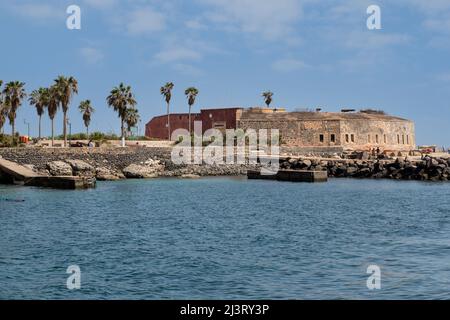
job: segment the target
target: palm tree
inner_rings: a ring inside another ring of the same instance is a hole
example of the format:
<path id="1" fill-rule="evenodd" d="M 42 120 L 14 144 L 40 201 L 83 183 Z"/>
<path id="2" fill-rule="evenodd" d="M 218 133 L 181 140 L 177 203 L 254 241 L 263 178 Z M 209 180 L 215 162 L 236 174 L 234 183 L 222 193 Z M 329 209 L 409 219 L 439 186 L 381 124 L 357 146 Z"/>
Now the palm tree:
<path id="1" fill-rule="evenodd" d="M 5 102 L 3 98 L 3 93 L 1 88 L 3 84 L 3 82 L 4 81 L 0 80 L 0 132 L 3 133 L 3 127 L 6 121 L 7 107 Z"/>
<path id="2" fill-rule="evenodd" d="M 174 84 L 171 82 L 167 82 L 160 90 L 161 94 L 165 96 L 165 100 L 167 104 L 167 121 L 168 135 L 168 139 L 171 140 L 170 118 L 170 103 L 172 95 L 172 91 L 174 87 Z"/>
<path id="3" fill-rule="evenodd" d="M 17 81 L 13 81 L 6 84 L 3 92 L 5 101 L 8 106 L 8 116 L 12 129 L 12 133 L 13 145 L 15 141 L 15 122 L 17 110 L 21 105 L 23 100 L 26 96 L 25 89 L 24 90 L 25 83 Z"/>
<path id="4" fill-rule="evenodd" d="M 51 124 L 52 148 L 54 145 L 54 119 L 56 115 L 58 108 L 60 99 L 59 95 L 59 91 L 55 84 L 49 88 L 47 90 L 46 88 L 47 102 L 47 106 L 49 118 L 51 119 Z"/>
<path id="5" fill-rule="evenodd" d="M 6 122 L 6 117 L 8 112 L 8 108 L 7 105 L 0 100 L 0 131 L 3 135 L 4 129 L 4 125 Z"/>
<path id="6" fill-rule="evenodd" d="M 121 120 L 121 133 L 122 147 L 125 147 L 125 125 L 127 113 L 128 109 L 134 108 L 137 103 L 131 90 L 131 86 L 125 86 L 122 82 L 118 87 L 114 87 L 110 94 L 107 98 L 107 102 L 109 106 L 113 108 L 118 114 L 118 115 Z"/>
<path id="7" fill-rule="evenodd" d="M 129 108 L 127 111 L 125 121 L 127 125 L 128 131 L 129 132 L 131 132 L 131 129 L 137 125 L 140 119 L 140 117 L 137 109 L 133 108 Z"/>
<path id="8" fill-rule="evenodd" d="M 29 100 L 30 105 L 35 106 L 37 113 L 39 117 L 39 139 L 41 139 L 41 122 L 42 116 L 45 112 L 45 108 L 47 107 L 48 101 L 48 89 L 44 88 L 39 88 L 38 90 L 34 90 L 31 94 Z"/>
<path id="9" fill-rule="evenodd" d="M 199 93 L 198 89 L 194 87 L 191 87 L 185 90 L 185 95 L 186 95 L 188 99 L 189 111 L 189 134 L 191 134 L 191 109 L 192 107 L 195 103 L 196 98 Z"/>
<path id="10" fill-rule="evenodd" d="M 274 94 L 271 92 L 269 91 L 267 91 L 262 94 L 263 98 L 264 96 L 265 102 L 268 108 L 270 108 L 270 104 L 272 103 L 272 99 Z"/>
<path id="11" fill-rule="evenodd" d="M 89 100 L 85 100 L 80 103 L 79 109 L 82 114 L 85 127 L 86 127 L 86 131 L 88 140 L 89 140 L 89 126 L 91 121 L 91 117 L 95 110 L 91 105 L 91 101 Z"/>
<path id="12" fill-rule="evenodd" d="M 59 76 L 58 78 L 54 80 L 59 92 L 59 102 L 61 105 L 63 112 L 63 125 L 64 145 L 66 148 L 67 142 L 67 113 L 71 99 L 72 99 L 73 95 L 78 93 L 78 83 L 76 79 L 72 77 Z"/>

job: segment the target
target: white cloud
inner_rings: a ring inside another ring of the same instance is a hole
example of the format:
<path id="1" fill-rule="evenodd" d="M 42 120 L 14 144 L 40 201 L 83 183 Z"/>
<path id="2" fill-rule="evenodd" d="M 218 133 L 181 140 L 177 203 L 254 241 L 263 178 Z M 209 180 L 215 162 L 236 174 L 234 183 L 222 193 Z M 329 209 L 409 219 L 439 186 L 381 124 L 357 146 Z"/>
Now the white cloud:
<path id="1" fill-rule="evenodd" d="M 307 2 L 306 0 L 243 0 L 198 0 L 199 2 L 212 8 L 213 9 L 205 14 L 208 19 L 220 28 L 230 31 L 237 31 L 255 34 L 259 34 L 268 39 L 275 40 L 288 35 L 294 31 L 296 22 L 301 18 L 303 4 Z"/>
<path id="2" fill-rule="evenodd" d="M 351 32 L 347 34 L 343 35 L 345 45 L 350 48 L 365 49 L 371 50 L 376 49 L 382 49 L 389 46 L 398 45 L 402 45 L 407 43 L 411 41 L 411 36 L 404 34 L 389 33 L 369 31 L 368 30 L 364 32 Z"/>
<path id="3" fill-rule="evenodd" d="M 407 6 L 411 6 L 416 8 L 420 10 L 421 12 L 430 13 L 442 13 L 443 10 L 450 10 L 450 1 L 446 0 L 425 0 L 427 1 L 421 0 L 402 0 L 402 3 Z"/>
<path id="4" fill-rule="evenodd" d="M 11 8 L 14 12 L 24 17 L 29 18 L 35 20 L 45 21 L 54 20 L 62 20 L 66 18 L 65 8 L 61 8 L 48 4 L 25 3 L 18 5 L 13 5 Z"/>
<path id="5" fill-rule="evenodd" d="M 192 65 L 182 63 L 178 63 L 174 65 L 173 64 L 173 69 L 179 73 L 183 74 L 184 75 L 191 76 L 195 77 L 200 76 L 204 74 L 202 70 Z"/>
<path id="6" fill-rule="evenodd" d="M 197 30 L 203 30 L 207 29 L 207 26 L 198 20 L 197 19 L 195 20 L 189 20 L 185 22 L 185 26 L 190 29 Z"/>
<path id="7" fill-rule="evenodd" d="M 104 59 L 104 54 L 99 50 L 95 48 L 89 47 L 85 47 L 80 49 L 80 53 L 83 58 L 90 64 L 96 64 L 100 62 Z"/>
<path id="8" fill-rule="evenodd" d="M 180 47 L 174 47 L 165 49 L 157 53 L 154 57 L 157 60 L 162 63 L 167 63 L 179 61 L 197 61 L 201 59 L 202 55 L 197 51 L 188 48 Z"/>
<path id="9" fill-rule="evenodd" d="M 102 9 L 108 9 L 113 7 L 117 5 L 118 1 L 116 0 L 84 0 L 85 3 L 95 8 Z"/>
<path id="10" fill-rule="evenodd" d="M 308 66 L 302 61 L 297 59 L 290 58 L 286 58 L 288 59 L 282 59 L 275 61 L 272 65 L 272 67 L 275 71 L 282 72 L 286 73 L 287 72 L 297 71 L 306 67 Z"/>
<path id="11" fill-rule="evenodd" d="M 442 73 L 437 75 L 436 78 L 438 80 L 444 82 L 450 82 L 450 72 L 446 73 Z"/>
<path id="12" fill-rule="evenodd" d="M 149 7 L 134 9 L 128 16 L 128 21 L 126 26 L 127 30 L 130 34 L 135 35 L 149 34 L 151 35 L 156 33 L 156 32 L 164 30 L 166 25 L 166 18 L 162 13 L 158 12 L 153 9 Z"/>

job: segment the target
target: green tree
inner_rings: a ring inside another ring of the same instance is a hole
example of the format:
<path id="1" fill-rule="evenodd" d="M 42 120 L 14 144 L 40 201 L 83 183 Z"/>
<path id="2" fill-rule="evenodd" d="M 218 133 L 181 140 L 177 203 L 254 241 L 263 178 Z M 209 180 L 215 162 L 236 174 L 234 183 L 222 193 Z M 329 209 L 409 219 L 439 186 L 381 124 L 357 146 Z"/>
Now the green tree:
<path id="1" fill-rule="evenodd" d="M 4 125 L 6 122 L 7 111 L 7 107 L 5 102 L 4 100 L 2 88 L 3 82 L 4 81 L 0 80 L 0 132 L 3 133 L 3 129 Z"/>
<path id="2" fill-rule="evenodd" d="M 128 109 L 135 107 L 137 103 L 131 90 L 131 86 L 125 86 L 122 82 L 118 87 L 114 87 L 107 99 L 108 106 L 113 108 L 118 114 L 118 115 L 121 120 L 121 134 L 122 146 L 125 147 L 125 126 L 127 113 Z"/>
<path id="3" fill-rule="evenodd" d="M 167 106 L 167 122 L 168 136 L 168 140 L 171 140 L 171 136 L 170 119 L 170 103 L 172 96 L 172 91 L 174 87 L 174 84 L 171 82 L 167 82 L 160 90 L 161 94 L 165 97 L 165 99 Z"/>
<path id="4" fill-rule="evenodd" d="M 24 90 L 25 83 L 17 81 L 13 81 L 6 84 L 3 92 L 4 96 L 4 100 L 8 108 L 8 118 L 12 128 L 12 132 L 13 144 L 15 143 L 15 121 L 18 108 L 22 105 L 23 100 L 26 96 L 25 89 Z"/>
<path id="5" fill-rule="evenodd" d="M 268 91 L 267 91 L 262 94 L 263 98 L 264 96 L 265 104 L 266 104 L 269 109 L 270 107 L 271 102 L 272 104 L 272 99 L 274 94 L 272 92 Z"/>
<path id="6" fill-rule="evenodd" d="M 79 109 L 82 114 L 83 119 L 85 127 L 86 127 L 87 138 L 89 139 L 89 128 L 91 120 L 91 117 L 95 110 L 92 106 L 90 100 L 85 100 L 80 103 Z"/>
<path id="7" fill-rule="evenodd" d="M 198 89 L 194 87 L 191 87 L 185 90 L 185 95 L 186 95 L 188 99 L 189 111 L 189 134 L 191 134 L 191 111 L 192 107 L 195 103 L 196 98 L 199 93 Z"/>
<path id="8" fill-rule="evenodd" d="M 77 80 L 73 77 L 68 77 L 60 76 L 55 80 L 55 84 L 58 91 L 59 101 L 62 108 L 63 114 L 63 125 L 64 145 L 66 148 L 67 144 L 67 114 L 70 103 L 73 95 L 78 93 L 78 84 Z"/>
<path id="9" fill-rule="evenodd" d="M 47 89 L 46 90 L 48 97 L 47 106 L 49 118 L 51 119 L 51 130 L 52 144 L 52 148 L 54 145 L 54 119 L 57 113 L 60 99 L 59 95 L 59 91 L 57 87 L 54 85 Z"/>
<path id="10" fill-rule="evenodd" d="M 131 132 L 131 129 L 137 125 L 140 119 L 139 113 L 137 109 L 135 108 L 129 108 L 127 111 L 125 121 L 127 125 L 128 131 L 129 132 Z"/>
<path id="11" fill-rule="evenodd" d="M 48 89 L 46 88 L 40 88 L 38 89 L 33 91 L 30 96 L 29 101 L 29 102 L 31 106 L 35 106 L 39 119 L 39 139 L 41 139 L 41 122 L 43 114 L 44 114 L 48 104 Z"/>

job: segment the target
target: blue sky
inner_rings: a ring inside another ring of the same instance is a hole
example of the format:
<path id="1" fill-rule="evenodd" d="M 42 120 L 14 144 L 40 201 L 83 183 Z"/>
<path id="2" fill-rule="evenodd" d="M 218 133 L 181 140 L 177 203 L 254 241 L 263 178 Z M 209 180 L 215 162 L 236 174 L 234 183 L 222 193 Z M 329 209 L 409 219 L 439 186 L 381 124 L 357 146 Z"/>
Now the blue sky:
<path id="1" fill-rule="evenodd" d="M 160 86 L 169 80 L 175 83 L 172 112 L 187 112 L 187 105 L 183 90 L 190 86 L 198 86 L 200 93 L 195 110 L 202 108 L 236 106 L 254 106 L 262 104 L 261 91 L 268 90 L 275 92 L 274 105 L 291 110 L 321 106 L 325 111 L 337 111 L 344 107 L 360 109 L 369 106 L 416 121 L 417 144 L 450 145 L 450 1 L 446 0 L 399 0 L 393 1 L 337 0 L 104 0 L 38 1 L 34 0 L 14 1 L 0 0 L 0 25 L 2 32 L 0 56 L 0 79 L 25 81 L 27 91 L 49 85 L 58 74 L 71 75 L 79 80 L 80 93 L 74 99 L 69 113 L 74 133 L 85 130 L 77 108 L 80 100 L 91 99 L 97 111 L 92 120 L 92 129 L 118 133 L 120 126 L 117 116 L 104 102 L 112 87 L 122 82 L 131 85 L 136 96 L 143 123 L 165 112 L 164 100 L 159 93 Z M 37 116 L 27 102 L 18 113 L 17 128 L 26 134 L 25 119 L 31 123 L 32 134 L 37 135 Z M 73 4 L 80 6 L 82 14 L 82 30 L 66 29 L 66 8 Z M 382 30 L 368 30 L 366 8 L 373 3 L 381 7 Z M 44 134 L 50 134 L 50 121 L 44 117 Z M 55 128 L 61 133 L 62 117 L 59 113 Z"/>

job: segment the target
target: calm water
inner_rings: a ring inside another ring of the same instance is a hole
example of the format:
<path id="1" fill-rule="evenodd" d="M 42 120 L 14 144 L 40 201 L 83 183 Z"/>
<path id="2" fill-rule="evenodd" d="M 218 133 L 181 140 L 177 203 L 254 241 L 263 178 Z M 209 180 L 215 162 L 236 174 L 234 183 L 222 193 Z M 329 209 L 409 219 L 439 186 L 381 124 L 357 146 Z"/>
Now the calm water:
<path id="1" fill-rule="evenodd" d="M 360 180 L 333 180 L 326 184 L 297 184 L 221 178 L 194 181 L 174 179 L 99 183 L 97 190 L 79 191 L 62 191 L 0 186 L 0 247 L 0 299 L 237 299 L 354 299 L 398 299 L 421 298 L 450 299 L 450 184 Z M 380 265 L 382 273 L 382 290 L 370 292 L 366 286 L 366 268 L 372 264 Z M 81 267 L 81 290 L 70 291 L 66 288 L 67 266 L 75 264 Z M 3 201 L 5 198 L 26 200 L 21 203 Z"/>

